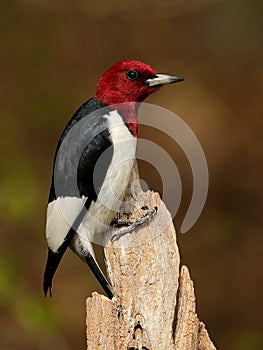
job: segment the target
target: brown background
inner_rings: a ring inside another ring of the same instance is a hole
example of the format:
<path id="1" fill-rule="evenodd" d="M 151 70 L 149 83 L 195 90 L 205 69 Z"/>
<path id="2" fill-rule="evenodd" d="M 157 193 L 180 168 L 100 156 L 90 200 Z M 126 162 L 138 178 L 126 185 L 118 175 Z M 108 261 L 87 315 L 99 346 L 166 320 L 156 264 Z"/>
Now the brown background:
<path id="1" fill-rule="evenodd" d="M 66 255 L 55 279 L 54 298 L 45 300 L 41 291 L 42 276 L 46 255 L 44 232 L 46 203 L 50 181 L 52 159 L 57 140 L 66 122 L 79 105 L 93 94 L 98 78 L 111 64 L 123 59 L 139 59 L 151 64 L 157 71 L 186 76 L 184 83 L 164 88 L 149 98 L 149 102 L 165 107 L 182 117 L 196 134 L 205 152 L 209 168 L 210 180 L 209 193 L 205 209 L 196 225 L 186 235 L 178 234 L 182 260 L 189 267 L 195 284 L 199 317 L 205 322 L 216 347 L 227 350 L 263 349 L 262 297 L 263 293 L 262 268 L 263 239 L 262 230 L 262 167 L 263 47 L 263 5 L 261 1 L 240 0 L 152 1 L 60 1 L 26 0 L 20 1 L 2 0 L 0 4 L 1 72 L 1 133 L 0 137 L 1 157 L 0 187 L 1 233 L 0 258 L 0 349 L 45 349 L 52 348 L 63 350 L 85 348 L 85 299 L 98 285 L 86 267 L 70 253 Z M 191 197 L 191 173 L 186 159 L 172 142 L 163 135 L 158 137 L 153 130 L 142 129 L 139 134 L 156 141 L 173 156 L 183 179 L 183 201 L 175 221 L 176 226 L 180 226 Z M 141 166 L 143 176 L 151 188 L 161 191 L 161 182 L 157 172 L 144 162 Z"/>

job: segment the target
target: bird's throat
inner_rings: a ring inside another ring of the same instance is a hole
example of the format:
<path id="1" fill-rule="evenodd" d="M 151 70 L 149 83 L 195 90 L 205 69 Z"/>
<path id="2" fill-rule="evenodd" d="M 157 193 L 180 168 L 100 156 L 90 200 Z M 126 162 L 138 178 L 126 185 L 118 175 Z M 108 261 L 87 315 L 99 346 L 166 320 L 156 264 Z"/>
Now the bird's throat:
<path id="1" fill-rule="evenodd" d="M 132 134 L 136 137 L 138 136 L 138 111 L 140 104 L 139 102 L 127 102 L 120 104 L 116 105 L 116 109 L 118 110 L 127 126 Z"/>

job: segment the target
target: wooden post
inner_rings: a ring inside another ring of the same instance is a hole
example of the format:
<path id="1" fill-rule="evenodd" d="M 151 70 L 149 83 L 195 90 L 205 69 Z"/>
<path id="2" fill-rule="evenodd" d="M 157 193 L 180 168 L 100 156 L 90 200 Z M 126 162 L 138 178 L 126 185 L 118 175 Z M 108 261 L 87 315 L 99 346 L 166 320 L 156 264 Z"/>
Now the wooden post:
<path id="1" fill-rule="evenodd" d="M 111 300 L 95 292 L 86 300 L 87 314 L 87 350 L 206 350 L 215 350 L 203 323 L 199 321 L 196 311 L 194 288 L 186 265 L 180 268 L 180 259 L 178 247 L 176 241 L 176 235 L 171 216 L 158 194 L 149 191 L 145 193 L 138 186 L 134 194 L 136 200 L 131 196 L 127 196 L 122 208 L 124 212 L 131 213 L 132 217 L 137 217 L 143 213 L 142 207 L 146 206 L 150 208 L 157 206 L 159 210 L 152 220 L 138 227 L 131 233 L 126 235 L 111 244 L 109 237 L 117 230 L 111 230 L 108 235 L 108 243 L 105 249 L 106 266 L 113 289 L 115 297 Z"/>

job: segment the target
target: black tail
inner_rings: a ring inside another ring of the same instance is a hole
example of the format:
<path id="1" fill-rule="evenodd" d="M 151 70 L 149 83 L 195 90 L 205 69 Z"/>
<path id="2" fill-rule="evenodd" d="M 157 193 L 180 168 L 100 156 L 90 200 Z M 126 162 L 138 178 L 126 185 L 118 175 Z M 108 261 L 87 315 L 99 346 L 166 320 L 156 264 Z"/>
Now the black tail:
<path id="1" fill-rule="evenodd" d="M 90 254 L 88 254 L 85 258 L 88 265 L 98 281 L 106 293 L 110 300 L 111 299 L 113 298 L 113 293 L 111 289 L 111 287 L 108 281 L 101 270 L 94 257 Z"/>
<path id="2" fill-rule="evenodd" d="M 54 253 L 49 247 L 48 250 L 48 254 L 47 261 L 44 274 L 43 289 L 45 295 L 46 297 L 49 290 L 49 295 L 52 296 L 52 280 L 59 264 L 63 255 L 62 253 L 56 252 Z"/>
<path id="3" fill-rule="evenodd" d="M 48 250 L 48 254 L 47 261 L 44 274 L 43 289 L 45 296 L 47 296 L 48 289 L 49 291 L 50 296 L 52 296 L 52 280 L 59 264 L 65 252 L 69 246 L 75 234 L 75 230 L 71 227 L 61 246 L 60 246 L 56 252 L 53 252 L 49 247 Z M 82 210 L 73 224 L 78 223 L 79 225 L 79 220 L 81 220 L 83 216 Z"/>
<path id="4" fill-rule="evenodd" d="M 69 246 L 76 232 L 73 227 L 78 227 L 82 220 L 87 210 L 84 206 L 75 221 L 73 225 L 70 229 L 62 244 L 59 248 L 55 253 L 48 247 L 48 254 L 46 266 L 44 274 L 43 289 L 45 296 L 47 296 L 48 290 L 51 297 L 52 295 L 52 280 L 59 264 L 66 250 Z M 105 277 L 96 261 L 92 255 L 88 254 L 86 257 L 86 261 L 91 270 L 94 274 L 100 284 L 110 299 L 114 298 L 113 297 L 113 293 L 109 283 Z"/>

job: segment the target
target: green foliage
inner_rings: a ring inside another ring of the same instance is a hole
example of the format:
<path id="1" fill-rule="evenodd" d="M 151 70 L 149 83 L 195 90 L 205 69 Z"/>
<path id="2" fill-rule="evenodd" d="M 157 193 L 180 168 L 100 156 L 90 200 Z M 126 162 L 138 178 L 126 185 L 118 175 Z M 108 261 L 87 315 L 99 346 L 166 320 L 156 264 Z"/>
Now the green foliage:
<path id="1" fill-rule="evenodd" d="M 240 333 L 236 340 L 236 342 L 233 347 L 234 349 L 239 350 L 248 350 L 246 349 L 253 350 L 262 350 L 263 346 L 263 344 L 262 335 L 260 330 L 256 331 L 255 329 L 253 330 L 247 329 Z"/>
<path id="2" fill-rule="evenodd" d="M 15 269 L 14 265 L 10 262 L 8 258 L 2 255 L 1 257 L 0 255 L 0 304 L 9 303 L 14 280 L 15 278 Z"/>
<path id="3" fill-rule="evenodd" d="M 22 272 L 17 263 L 9 256 L 2 254 L 0 258 L 0 305 L 7 309 L 8 313 L 13 316 L 18 323 L 24 330 L 37 339 L 40 336 L 49 336 L 53 334 L 54 330 L 58 324 L 58 317 L 52 304 L 45 303 L 42 294 L 37 297 L 30 291 L 27 290 L 22 282 Z"/>
<path id="4" fill-rule="evenodd" d="M 21 325 L 28 331 L 33 335 L 37 337 L 37 336 L 53 333 L 57 323 L 56 318 L 53 309 L 45 303 L 43 303 L 43 298 L 37 298 L 31 295 L 24 295 L 16 306 L 15 312 L 18 319 Z"/>
<path id="5" fill-rule="evenodd" d="M 0 217 L 2 220 L 14 222 L 28 222 L 34 215 L 36 208 L 36 202 L 38 189 L 37 188 L 37 180 L 34 173 L 33 164 L 28 162 L 27 158 L 20 153 L 20 157 L 7 158 L 3 159 L 4 164 L 4 168 L 2 172 L 2 182 L 0 185 L 1 198 L 0 196 Z"/>

